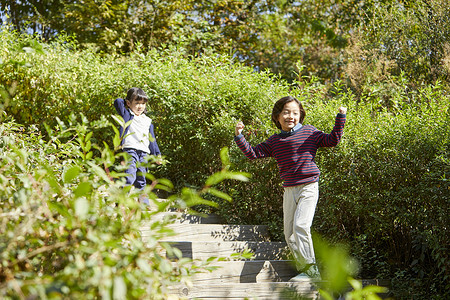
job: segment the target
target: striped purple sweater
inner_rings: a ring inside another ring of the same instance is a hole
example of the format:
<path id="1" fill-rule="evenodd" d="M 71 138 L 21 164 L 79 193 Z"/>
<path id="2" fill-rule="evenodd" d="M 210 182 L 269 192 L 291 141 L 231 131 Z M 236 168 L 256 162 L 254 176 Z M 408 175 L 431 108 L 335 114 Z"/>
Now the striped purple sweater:
<path id="1" fill-rule="evenodd" d="M 317 151 L 319 147 L 332 147 L 337 145 L 341 139 L 346 118 L 346 115 L 338 114 L 335 121 L 335 125 L 331 133 L 327 134 L 310 125 L 305 125 L 293 132 L 275 134 L 270 137 L 264 142 L 253 147 L 246 141 L 243 135 L 236 136 L 235 141 L 238 146 L 245 155 L 250 159 L 273 157 L 276 159 L 279 169 L 280 176 L 284 182 L 282 186 L 287 187 L 319 181 L 320 172 L 314 160 Z"/>

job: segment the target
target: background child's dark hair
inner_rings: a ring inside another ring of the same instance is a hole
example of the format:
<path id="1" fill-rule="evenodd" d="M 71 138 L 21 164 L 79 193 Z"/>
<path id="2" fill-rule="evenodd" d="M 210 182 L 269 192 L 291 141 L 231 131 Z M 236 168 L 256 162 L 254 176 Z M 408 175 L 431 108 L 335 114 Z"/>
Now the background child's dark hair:
<path id="1" fill-rule="evenodd" d="M 143 100 L 146 102 L 148 101 L 148 97 L 144 91 L 140 88 L 132 87 L 134 88 L 130 88 L 127 93 L 126 100 L 132 102 L 136 100 L 136 101 L 140 101 Z"/>
<path id="2" fill-rule="evenodd" d="M 299 105 L 300 111 L 300 116 L 299 123 L 301 123 L 302 124 L 306 115 L 306 112 L 299 100 L 291 96 L 287 96 L 278 100 L 274 105 L 272 113 L 272 120 L 275 124 L 278 129 L 281 129 L 281 125 L 278 120 L 279 116 L 283 109 L 286 103 L 288 103 L 294 101 Z"/>

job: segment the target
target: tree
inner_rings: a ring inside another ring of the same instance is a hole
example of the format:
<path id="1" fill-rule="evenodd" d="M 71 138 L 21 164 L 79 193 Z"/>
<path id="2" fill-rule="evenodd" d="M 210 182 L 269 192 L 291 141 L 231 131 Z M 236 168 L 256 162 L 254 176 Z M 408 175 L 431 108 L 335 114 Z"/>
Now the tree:
<path id="1" fill-rule="evenodd" d="M 269 70 L 292 82 L 304 76 L 314 76 L 325 82 L 332 82 L 348 77 L 355 87 L 364 83 L 364 79 L 355 84 L 355 62 L 361 71 L 357 77 L 374 78 L 367 70 L 374 70 L 373 66 L 384 60 L 389 67 L 388 72 L 396 76 L 404 72 L 411 77 L 417 77 L 417 82 L 429 82 L 440 78 L 448 81 L 449 66 L 449 3 L 444 0 L 415 0 L 411 1 L 375 0 L 267 0 L 237 1 L 219 0 L 209 1 L 179 0 L 175 1 L 161 0 L 115 0 L 97 1 L 53 0 L 41 1 L 31 0 L 16 2 L 0 0 L 1 10 L 8 13 L 10 21 L 20 30 L 40 33 L 47 40 L 62 32 L 75 36 L 81 46 L 94 45 L 97 51 L 127 53 L 138 48 L 145 51 L 173 46 L 187 55 L 196 56 L 211 52 L 232 54 L 240 61 L 258 70 Z"/>
<path id="2" fill-rule="evenodd" d="M 325 52 L 345 46 L 345 38 L 335 32 L 334 26 L 326 15 L 333 11 L 333 17 L 340 9 L 321 9 L 335 4 L 332 0 L 320 6 L 316 0 L 297 2 L 268 0 L 270 1 L 195 1 L 191 0 L 165 1 L 152 0 L 148 1 L 129 0 L 125 1 L 110 0 L 99 2 L 87 0 L 81 4 L 77 1 L 70 0 L 50 1 L 24 1 L 18 6 L 2 0 L 1 7 L 3 11 L 8 9 L 12 23 L 21 31 L 30 30 L 40 33 L 46 32 L 44 38 L 48 39 L 60 32 L 75 34 L 78 41 L 83 45 L 94 44 L 102 51 L 132 51 L 139 44 L 149 49 L 175 45 L 191 55 L 197 55 L 212 50 L 221 53 L 234 53 L 238 59 L 261 70 L 269 68 L 291 80 L 296 63 L 300 59 L 306 64 L 315 64 L 309 71 L 320 75 L 325 73 L 316 70 L 320 69 L 324 61 L 312 54 L 325 47 Z"/>
<path id="3" fill-rule="evenodd" d="M 353 36 L 353 48 L 357 48 L 350 56 L 354 63 L 351 68 L 358 64 L 359 75 L 349 73 L 356 85 L 362 86 L 370 80 L 375 81 L 383 80 L 383 76 L 405 76 L 412 82 L 411 87 L 416 87 L 421 84 L 432 83 L 439 79 L 448 83 L 450 71 L 448 62 L 450 58 L 449 42 L 450 38 L 450 5 L 448 1 L 442 0 L 416 0 L 393 2 L 384 5 L 374 6 L 373 17 L 363 24 Z M 379 74 L 377 78 L 368 73 Z"/>

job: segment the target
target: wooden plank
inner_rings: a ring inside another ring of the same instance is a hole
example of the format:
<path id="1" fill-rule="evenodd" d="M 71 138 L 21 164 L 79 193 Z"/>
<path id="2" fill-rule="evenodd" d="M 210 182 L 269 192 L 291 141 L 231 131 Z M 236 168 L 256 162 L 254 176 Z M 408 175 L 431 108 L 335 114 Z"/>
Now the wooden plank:
<path id="1" fill-rule="evenodd" d="M 246 249 L 252 252 L 255 260 L 277 260 L 287 258 L 288 249 L 285 242 L 253 242 L 237 241 L 211 242 L 195 241 L 193 242 L 176 242 L 172 243 L 172 246 L 178 248 L 182 253 L 183 257 L 194 259 L 207 259 L 211 257 L 218 257 L 231 258 L 231 255 L 237 253 L 241 253 Z M 142 237 L 143 241 L 146 242 L 146 238 Z"/>
<path id="2" fill-rule="evenodd" d="M 217 240 L 222 241 L 269 241 L 269 236 L 267 226 L 257 225 L 232 225 L 210 224 L 172 224 L 167 226 L 176 232 L 175 236 L 166 237 L 161 240 L 164 241 L 213 241 Z M 140 228 L 142 237 L 149 237 L 152 233 L 150 227 L 147 225 Z"/>
<path id="3" fill-rule="evenodd" d="M 222 284 L 195 284 L 191 287 L 185 286 L 176 286 L 171 288 L 171 292 L 175 295 L 192 299 L 196 298 L 203 299 L 242 299 L 246 298 L 263 300 L 284 299 L 293 299 L 293 296 L 298 295 L 309 297 L 309 299 L 316 299 L 318 296 L 318 291 L 313 281 L 306 280 L 303 282 L 297 282 L 293 283 L 283 282 L 261 283 Z"/>
<path id="4" fill-rule="evenodd" d="M 293 266 L 293 262 L 286 260 L 255 260 L 253 261 L 226 261 L 210 263 L 208 266 L 218 268 L 212 271 L 202 271 L 204 272 L 194 274 L 193 279 L 195 283 L 250 283 L 273 282 L 280 282 L 287 281 L 298 274 Z"/>
<path id="5" fill-rule="evenodd" d="M 169 220 L 174 223 L 185 224 L 222 224 L 223 220 L 216 215 L 209 215 L 205 217 L 201 216 L 193 215 L 182 212 L 174 211 L 167 211 L 158 213 L 152 216 L 152 222 L 156 221 Z M 142 225 L 144 226 L 148 225 L 149 222 L 143 222 Z"/>

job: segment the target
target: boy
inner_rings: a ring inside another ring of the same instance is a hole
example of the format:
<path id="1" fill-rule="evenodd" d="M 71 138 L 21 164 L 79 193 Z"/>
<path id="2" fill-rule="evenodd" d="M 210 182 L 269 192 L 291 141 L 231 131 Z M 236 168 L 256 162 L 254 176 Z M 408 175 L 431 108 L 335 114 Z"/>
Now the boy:
<path id="1" fill-rule="evenodd" d="M 284 194 L 283 198 L 284 232 L 286 241 L 300 266 L 301 273 L 290 280 L 295 281 L 307 277 L 320 279 L 320 274 L 316 265 L 315 257 L 310 229 L 313 219 L 318 198 L 318 184 L 320 172 L 314 160 L 318 147 L 332 147 L 337 145 L 341 139 L 346 118 L 346 108 L 340 107 L 335 122 L 335 126 L 330 134 L 326 134 L 310 125 L 302 125 L 306 113 L 300 101 L 293 97 L 288 96 L 280 99 L 275 103 L 272 113 L 272 120 L 281 132 L 270 137 L 264 142 L 254 147 L 247 142 L 242 134 L 244 126 L 243 122 L 238 122 L 235 129 L 235 141 L 243 153 L 250 159 L 269 157 L 274 157 L 277 162 L 280 175 L 283 180 Z"/>

